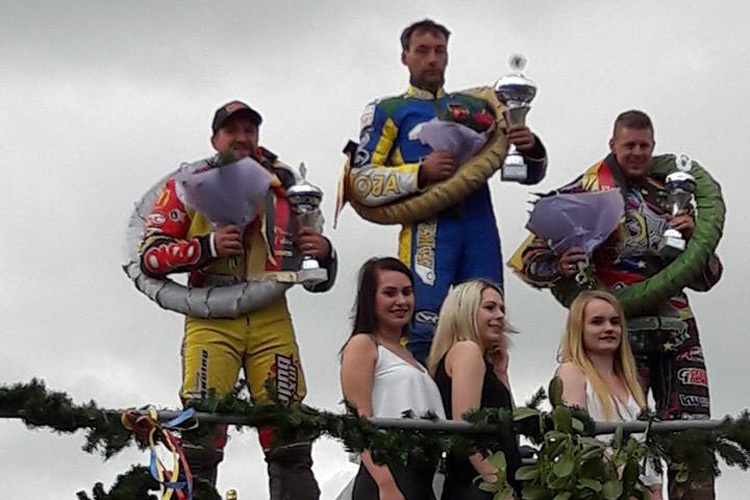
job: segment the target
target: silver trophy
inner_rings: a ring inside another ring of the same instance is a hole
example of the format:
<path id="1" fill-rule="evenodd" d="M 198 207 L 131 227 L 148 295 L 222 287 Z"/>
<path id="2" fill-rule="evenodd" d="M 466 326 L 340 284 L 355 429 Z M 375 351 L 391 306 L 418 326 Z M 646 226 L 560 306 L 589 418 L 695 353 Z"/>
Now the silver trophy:
<path id="1" fill-rule="evenodd" d="M 690 206 L 695 188 L 695 180 L 693 176 L 681 168 L 679 171 L 669 174 L 666 178 L 665 185 L 669 202 L 670 211 L 673 216 Z M 678 230 L 672 228 L 668 228 L 663 232 L 664 246 L 664 250 L 665 254 L 670 255 L 678 254 L 686 249 L 686 241 Z"/>
<path id="2" fill-rule="evenodd" d="M 298 227 L 311 227 L 320 232 L 320 213 L 319 208 L 323 195 L 322 190 L 308 182 L 306 178 L 307 170 L 305 164 L 301 162 L 299 172 L 302 180 L 287 190 L 286 195 L 296 219 Z M 304 256 L 299 270 L 297 274 L 299 282 L 312 286 L 327 281 L 328 277 L 327 269 L 321 267 L 319 263 L 314 257 Z"/>
<path id="3" fill-rule="evenodd" d="M 534 82 L 525 77 L 522 72 L 528 62 L 523 55 L 515 54 L 509 58 L 510 73 L 500 78 L 494 85 L 494 91 L 499 100 L 507 107 L 504 113 L 505 122 L 507 126 L 516 125 L 525 125 L 525 118 L 530 108 L 537 91 L 537 87 Z M 524 181 L 528 178 L 527 167 L 522 156 L 518 151 L 515 145 L 510 144 L 507 153 L 501 172 L 501 179 L 509 181 Z"/>

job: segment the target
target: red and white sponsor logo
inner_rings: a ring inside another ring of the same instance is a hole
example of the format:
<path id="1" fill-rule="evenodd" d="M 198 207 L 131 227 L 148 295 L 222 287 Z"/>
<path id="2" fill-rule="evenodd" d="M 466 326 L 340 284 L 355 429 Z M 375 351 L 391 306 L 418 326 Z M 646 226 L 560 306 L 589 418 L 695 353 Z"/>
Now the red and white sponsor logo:
<path id="1" fill-rule="evenodd" d="M 159 245 L 148 249 L 144 255 L 144 264 L 147 270 L 153 273 L 164 273 L 179 268 L 195 264 L 201 259 L 200 244 L 198 240 L 193 240 L 189 241 L 177 241 Z"/>
<path id="2" fill-rule="evenodd" d="M 366 106 L 360 118 L 360 130 L 362 130 L 369 127 L 373 124 L 375 111 L 376 106 L 375 103 L 371 103 Z M 360 141 L 364 143 L 366 141 Z"/>
<path id="3" fill-rule="evenodd" d="M 700 346 L 694 346 L 675 357 L 677 361 L 696 361 L 703 362 L 704 360 L 702 349 Z"/>
<path id="4" fill-rule="evenodd" d="M 183 210 L 177 209 L 172 209 L 169 213 L 170 220 L 174 222 L 181 223 L 187 220 L 187 214 Z"/>
<path id="5" fill-rule="evenodd" d="M 686 385 L 693 385 L 697 386 L 708 387 L 708 383 L 707 374 L 705 370 L 697 368 L 684 368 L 678 371 L 678 376 L 680 382 Z"/>
<path id="6" fill-rule="evenodd" d="M 166 221 L 166 218 L 160 213 L 151 213 L 147 218 L 147 226 L 153 228 L 162 227 Z"/>
<path id="7" fill-rule="evenodd" d="M 299 400 L 299 395 L 297 390 L 299 362 L 291 355 L 276 354 L 275 358 L 275 362 L 270 368 L 269 377 L 275 381 L 276 399 L 283 404 L 288 404 L 293 401 Z"/>
<path id="8" fill-rule="evenodd" d="M 154 207 L 157 208 L 162 208 L 166 206 L 172 198 L 170 189 L 173 185 L 173 181 L 171 179 L 165 187 L 161 189 L 157 197 Z"/>
<path id="9" fill-rule="evenodd" d="M 679 395 L 679 400 L 681 405 L 687 407 L 698 407 L 709 408 L 710 404 L 709 398 L 704 396 L 690 395 L 683 395 Z"/>
<path id="10" fill-rule="evenodd" d="M 244 104 L 238 101 L 235 101 L 230 103 L 225 106 L 225 109 L 227 113 L 232 113 L 237 110 L 246 108 L 248 107 Z"/>

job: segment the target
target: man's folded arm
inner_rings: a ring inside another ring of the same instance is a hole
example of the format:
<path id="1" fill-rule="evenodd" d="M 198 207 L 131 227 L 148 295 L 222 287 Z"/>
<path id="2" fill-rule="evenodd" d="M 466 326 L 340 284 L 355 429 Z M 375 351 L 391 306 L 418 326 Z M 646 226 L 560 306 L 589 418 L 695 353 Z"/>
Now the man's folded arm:
<path id="1" fill-rule="evenodd" d="M 367 206 L 378 206 L 386 204 L 419 191 L 418 182 L 420 163 L 401 163 L 393 157 L 400 154 L 395 144 L 398 134 L 397 124 L 385 113 L 379 104 L 372 103 L 366 107 L 361 120 L 360 143 L 352 161 L 349 181 L 351 194 L 361 204 Z"/>

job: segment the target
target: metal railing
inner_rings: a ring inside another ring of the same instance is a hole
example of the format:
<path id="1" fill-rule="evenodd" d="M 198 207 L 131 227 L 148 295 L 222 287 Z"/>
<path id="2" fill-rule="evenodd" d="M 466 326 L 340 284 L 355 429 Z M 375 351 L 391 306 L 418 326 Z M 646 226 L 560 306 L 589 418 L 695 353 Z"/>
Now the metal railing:
<path id="1" fill-rule="evenodd" d="M 413 430 L 452 432 L 471 434 L 484 434 L 496 432 L 496 427 L 491 425 L 475 424 L 463 421 L 445 420 L 434 420 L 414 418 L 368 418 L 370 422 L 379 428 Z M 724 420 L 673 420 L 667 421 L 594 422 L 595 428 L 594 434 L 607 434 L 614 433 L 618 428 L 622 428 L 623 432 L 630 433 L 644 432 L 650 428 L 650 432 L 672 432 L 693 429 L 711 430 L 718 428 L 724 424 Z M 237 415 L 196 412 L 193 416 L 199 421 L 232 425 L 255 425 L 249 417 Z M 179 416 L 183 412 L 171 410 L 158 411 L 159 421 L 169 421 Z M 0 409 L 0 418 L 23 418 L 23 415 Z M 126 410 L 105 410 L 105 414 L 114 418 L 119 418 Z"/>

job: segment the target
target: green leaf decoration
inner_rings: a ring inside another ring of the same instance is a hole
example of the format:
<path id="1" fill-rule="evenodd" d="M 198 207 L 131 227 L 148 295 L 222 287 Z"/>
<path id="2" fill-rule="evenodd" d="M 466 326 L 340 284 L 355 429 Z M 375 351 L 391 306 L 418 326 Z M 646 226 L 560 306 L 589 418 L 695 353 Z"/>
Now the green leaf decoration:
<path id="1" fill-rule="evenodd" d="M 596 458 L 600 458 L 604 453 L 605 448 L 590 448 L 582 453 L 581 460 L 590 460 Z"/>
<path id="2" fill-rule="evenodd" d="M 605 444 L 597 438 L 589 437 L 579 437 L 579 442 L 584 446 L 584 450 L 588 450 L 592 448 L 605 448 Z"/>
<path id="3" fill-rule="evenodd" d="M 526 406 L 534 409 L 538 409 L 539 405 L 547 399 L 546 393 L 543 388 L 539 388 L 535 394 L 526 402 Z"/>
<path id="4" fill-rule="evenodd" d="M 603 460 L 599 458 L 595 459 L 583 461 L 579 465 L 579 470 L 577 471 L 578 477 L 583 477 L 595 479 L 603 483 L 609 476 L 608 468 Z"/>
<path id="5" fill-rule="evenodd" d="M 605 500 L 617 500 L 622 493 L 622 485 L 616 480 L 610 480 L 603 484 L 602 491 L 602 495 Z"/>
<path id="6" fill-rule="evenodd" d="M 563 490 L 567 489 L 569 481 L 569 477 L 559 477 L 554 474 L 552 474 L 548 480 L 547 483 L 548 488 L 552 490 Z"/>
<path id="7" fill-rule="evenodd" d="M 565 433 L 570 434 L 572 431 L 572 415 L 570 409 L 566 407 L 562 406 L 557 406 L 552 410 L 552 415 L 553 421 L 555 425 L 555 430 Z"/>
<path id="8" fill-rule="evenodd" d="M 549 459 L 553 461 L 560 455 L 566 452 L 569 448 L 570 443 L 568 439 L 561 439 L 553 442 L 544 447 L 545 454 Z"/>
<path id="9" fill-rule="evenodd" d="M 559 459 L 553 466 L 553 473 L 557 476 L 561 478 L 567 478 L 572 472 L 575 466 L 575 457 L 571 454 L 566 454 Z"/>
<path id="10" fill-rule="evenodd" d="M 635 457 L 631 457 L 627 462 L 623 471 L 622 478 L 622 482 L 625 487 L 632 487 L 638 478 L 640 468 L 637 460 Z"/>
<path id="11" fill-rule="evenodd" d="M 538 410 L 526 407 L 521 407 L 513 410 L 513 420 L 518 421 L 534 416 L 538 416 L 539 412 Z"/>
<path id="12" fill-rule="evenodd" d="M 555 495 L 552 500 L 568 500 L 572 497 L 572 493 L 570 492 L 562 492 Z"/>
<path id="13" fill-rule="evenodd" d="M 217 160 L 218 166 L 222 166 L 230 164 L 236 162 L 237 158 L 234 151 L 230 150 L 219 152 L 217 156 Z"/>
<path id="14" fill-rule="evenodd" d="M 498 490 L 493 497 L 493 500 L 509 500 L 513 498 L 514 492 L 510 486 L 507 486 Z"/>
<path id="15" fill-rule="evenodd" d="M 492 493 L 496 492 L 498 489 L 495 483 L 491 483 L 482 481 L 483 482 L 479 483 L 477 487 L 482 491 Z"/>
<path id="16" fill-rule="evenodd" d="M 525 484 L 522 490 L 522 498 L 525 500 L 544 500 L 547 496 L 547 489 L 541 486 L 530 484 Z"/>
<path id="17" fill-rule="evenodd" d="M 549 441 L 559 441 L 567 439 L 569 436 L 569 434 L 555 430 L 551 430 L 553 431 L 550 431 L 545 434 L 545 438 Z"/>
<path id="18" fill-rule="evenodd" d="M 548 391 L 550 403 L 554 408 L 563 404 L 562 398 L 563 392 L 563 382 L 559 377 L 555 376 L 550 382 Z"/>
<path id="19" fill-rule="evenodd" d="M 576 418 L 572 418 L 572 428 L 576 431 L 580 433 L 583 433 L 585 429 L 584 423 L 580 420 Z"/>
<path id="20" fill-rule="evenodd" d="M 618 426 L 616 430 L 613 442 L 613 449 L 618 450 L 622 448 L 623 440 L 623 430 L 622 426 Z"/>
<path id="21" fill-rule="evenodd" d="M 627 443 L 626 447 L 626 451 L 628 454 L 632 454 L 636 453 L 640 446 L 640 442 L 634 437 L 630 436 Z"/>
<path id="22" fill-rule="evenodd" d="M 540 472 L 539 467 L 532 465 L 529 465 L 520 467 L 516 470 L 516 480 L 521 481 L 531 481 L 535 480 L 539 478 Z"/>
<path id="23" fill-rule="evenodd" d="M 505 456 L 502 451 L 498 451 L 488 458 L 488 461 L 497 469 L 499 474 L 504 476 L 507 469 L 507 465 Z"/>
<path id="24" fill-rule="evenodd" d="M 243 426 L 274 426 L 276 438 L 274 445 L 315 439 L 324 435 L 341 441 L 349 451 L 371 450 L 374 462 L 399 469 L 411 459 L 434 460 L 448 452 L 466 456 L 479 450 L 496 449 L 500 439 L 526 437 L 535 445 L 536 464 L 520 467 L 516 474 L 525 499 L 607 500 L 611 499 L 648 498 L 648 491 L 638 480 L 641 460 L 650 457 L 667 460 L 679 483 L 687 481 L 692 475 L 718 473 L 718 457 L 731 467 L 750 468 L 750 412 L 746 411 L 734 419 L 728 417 L 716 428 L 665 432 L 652 427 L 645 443 L 625 436 L 621 428 L 615 434 L 613 456 L 604 456 L 605 444 L 590 436 L 593 423 L 583 410 L 558 405 L 550 412 L 538 409 L 545 393 L 541 389 L 533 399 L 534 407 L 519 408 L 513 411 L 486 408 L 463 415 L 466 420 L 488 430 L 469 434 L 428 429 L 410 430 L 380 428 L 358 415 L 355 406 L 345 402 L 347 413 L 330 412 L 303 405 L 253 405 L 242 382 L 228 395 L 212 393 L 196 407 L 198 411 L 230 416 L 241 421 Z M 33 379 L 31 383 L 0 387 L 0 417 L 20 419 L 29 428 L 47 428 L 64 434 L 85 430 L 84 452 L 101 454 L 105 460 L 132 444 L 143 447 L 121 423 L 122 411 L 99 408 L 94 401 L 78 405 L 66 394 L 47 390 L 43 382 Z M 108 491 L 100 482 L 91 490 L 77 494 L 80 500 L 131 500 L 154 500 L 154 484 L 144 466 L 120 476 Z M 500 474 L 500 482 L 483 486 L 498 500 L 512 497 L 512 490 L 503 476 L 507 473 L 504 455 L 499 453 L 490 458 Z M 210 440 L 216 426 L 200 420 L 198 429 L 182 430 L 176 434 L 192 433 L 195 440 Z M 213 488 L 198 482 L 195 486 L 195 500 L 220 498 Z M 435 420 L 435 414 L 418 416 L 411 414 L 415 418 Z M 641 417 L 653 418 L 653 413 Z"/>
<path id="25" fill-rule="evenodd" d="M 581 490 L 585 488 L 598 493 L 602 491 L 602 483 L 594 479 L 584 477 L 578 480 L 578 486 Z"/>

